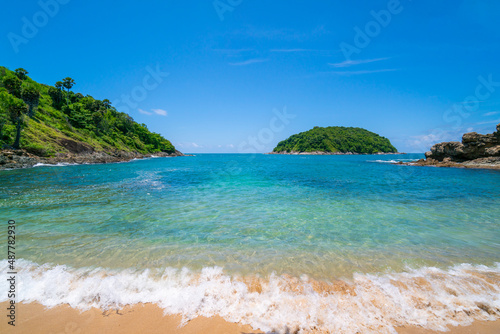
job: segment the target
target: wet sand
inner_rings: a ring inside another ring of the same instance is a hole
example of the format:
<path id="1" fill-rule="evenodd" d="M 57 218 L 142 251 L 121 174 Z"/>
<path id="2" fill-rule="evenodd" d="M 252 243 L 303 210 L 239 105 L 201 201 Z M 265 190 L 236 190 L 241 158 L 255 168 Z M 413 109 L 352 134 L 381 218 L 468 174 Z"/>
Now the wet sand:
<path id="1" fill-rule="evenodd" d="M 200 317 L 188 322 L 185 326 L 179 327 L 182 317 L 177 315 L 164 316 L 162 311 L 158 306 L 150 304 L 140 304 L 126 307 L 120 310 L 105 311 L 94 309 L 82 313 L 65 305 L 48 309 L 36 303 L 18 304 L 16 308 L 16 327 L 7 324 L 8 318 L 4 315 L 0 324 L 0 333 L 48 334 L 91 333 L 122 334 L 143 333 L 154 334 L 159 333 L 190 334 L 200 333 L 209 334 L 221 334 L 264 333 L 258 329 L 254 329 L 247 325 L 237 324 L 228 322 L 219 317 L 208 318 Z M 493 334 L 500 333 L 500 320 L 490 322 L 476 322 L 470 326 L 460 327 L 450 327 L 449 334 Z M 399 334 L 425 334 L 444 333 L 417 328 L 397 328 Z M 0 309 L 6 310 L 8 303 L 0 303 Z"/>

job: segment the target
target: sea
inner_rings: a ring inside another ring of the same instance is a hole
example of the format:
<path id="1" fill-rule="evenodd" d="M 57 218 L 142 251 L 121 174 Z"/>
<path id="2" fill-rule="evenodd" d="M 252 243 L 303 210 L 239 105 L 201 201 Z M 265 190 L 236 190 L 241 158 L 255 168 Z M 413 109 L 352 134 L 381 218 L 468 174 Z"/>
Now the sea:
<path id="1" fill-rule="evenodd" d="M 64 304 L 81 311 L 96 307 L 107 311 L 141 303 L 155 303 L 167 314 L 180 314 L 184 324 L 199 316 L 219 316 L 228 321 L 247 324 L 266 332 L 394 333 L 398 326 L 415 326 L 442 331 L 449 325 L 467 325 L 476 320 L 500 320 L 500 170 L 423 167 L 393 164 L 398 161 L 409 162 L 422 158 L 422 154 L 388 155 L 344 155 L 322 156 L 249 154 L 196 154 L 192 156 L 169 158 L 151 158 L 123 163 L 84 165 L 39 165 L 30 169 L 0 171 L 0 273 L 0 302 L 8 300 L 7 272 L 16 271 L 17 303 L 35 302 L 51 307 Z M 15 261 L 9 263 L 7 250 L 9 220 L 15 221 Z"/>

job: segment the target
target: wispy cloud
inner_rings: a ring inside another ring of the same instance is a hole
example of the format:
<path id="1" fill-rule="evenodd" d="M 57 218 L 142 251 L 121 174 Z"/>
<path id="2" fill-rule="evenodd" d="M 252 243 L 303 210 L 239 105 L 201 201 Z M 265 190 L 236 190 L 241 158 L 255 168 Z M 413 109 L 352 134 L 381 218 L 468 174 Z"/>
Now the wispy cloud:
<path id="1" fill-rule="evenodd" d="M 308 40 L 312 38 L 315 38 L 332 33 L 325 29 L 325 26 L 321 25 L 315 27 L 311 29 L 301 30 L 281 28 L 264 28 L 264 29 L 254 26 L 245 26 L 244 28 L 232 31 L 232 34 L 242 36 L 246 38 L 257 39 L 279 40 L 282 41 L 301 41 Z"/>
<path id="2" fill-rule="evenodd" d="M 338 63 L 329 63 L 329 65 L 335 67 L 340 68 L 353 66 L 361 64 L 365 64 L 375 62 L 386 60 L 391 58 L 387 57 L 383 57 L 385 58 L 377 58 L 361 60 L 346 60 L 342 62 Z"/>
<path id="3" fill-rule="evenodd" d="M 229 64 L 229 65 L 234 66 L 245 66 L 257 63 L 260 63 L 269 61 L 269 59 L 257 58 L 253 59 L 250 59 L 245 61 L 230 63 Z"/>
<path id="4" fill-rule="evenodd" d="M 493 112 L 488 112 L 482 115 L 485 116 L 491 116 L 495 115 L 500 114 L 500 111 L 491 111 Z"/>
<path id="5" fill-rule="evenodd" d="M 167 111 L 166 111 L 162 109 L 152 109 L 153 112 L 159 115 L 163 116 L 167 116 Z"/>
<path id="6" fill-rule="evenodd" d="M 415 152 L 425 152 L 429 150 L 434 144 L 447 141 L 454 141 L 458 140 L 462 135 L 457 132 L 444 132 L 446 131 L 440 132 L 436 131 L 431 133 L 415 136 L 411 136 L 407 141 L 407 145 Z"/>
<path id="7" fill-rule="evenodd" d="M 168 112 L 162 109 L 152 109 L 151 108 L 152 112 L 146 111 L 142 109 L 138 108 L 139 113 L 146 115 L 151 115 L 155 114 L 163 116 L 167 116 Z"/>
<path id="8" fill-rule="evenodd" d="M 466 101 L 462 101 L 454 104 L 464 105 L 477 104 L 487 102 L 483 100 L 468 100 Z"/>
<path id="9" fill-rule="evenodd" d="M 307 36 L 307 34 L 295 30 L 278 28 L 279 29 L 262 29 L 251 26 L 243 29 L 233 31 L 233 34 L 245 36 L 245 37 L 255 39 L 266 39 L 273 40 L 271 39 L 288 40 L 292 40 L 299 41 L 305 39 Z"/>
<path id="10" fill-rule="evenodd" d="M 315 51 L 317 50 L 308 49 L 304 49 L 296 48 L 294 49 L 271 49 L 270 52 L 276 52 L 276 53 L 280 52 L 285 53 L 302 52 L 310 52 Z"/>
<path id="11" fill-rule="evenodd" d="M 152 113 L 144 110 L 142 109 L 138 109 L 139 113 L 147 115 L 152 115 Z"/>
<path id="12" fill-rule="evenodd" d="M 477 125 L 492 124 L 500 123 L 500 119 L 496 119 L 496 120 L 487 121 L 475 123 Z"/>
<path id="13" fill-rule="evenodd" d="M 239 49 L 211 49 L 215 52 L 216 52 L 232 56 L 236 56 L 244 53 L 248 53 L 255 52 L 255 50 L 250 48 L 241 48 Z"/>
<path id="14" fill-rule="evenodd" d="M 327 57 L 332 57 L 342 52 L 339 50 L 315 49 L 295 48 L 284 48 L 280 49 L 276 48 L 275 49 L 271 49 L 270 48 L 269 53 L 274 54 L 301 54 L 299 53 L 306 54 L 313 54 L 318 56 Z"/>
<path id="15" fill-rule="evenodd" d="M 378 73 L 389 72 L 397 71 L 400 69 L 379 69 L 375 70 L 368 70 L 348 71 L 331 71 L 326 73 L 331 73 L 331 74 L 348 76 L 355 75 L 361 75 Z"/>
<path id="16" fill-rule="evenodd" d="M 194 148 L 201 148 L 205 147 L 194 142 L 184 142 L 182 143 L 176 143 L 175 146 L 181 148 L 185 149 Z"/>

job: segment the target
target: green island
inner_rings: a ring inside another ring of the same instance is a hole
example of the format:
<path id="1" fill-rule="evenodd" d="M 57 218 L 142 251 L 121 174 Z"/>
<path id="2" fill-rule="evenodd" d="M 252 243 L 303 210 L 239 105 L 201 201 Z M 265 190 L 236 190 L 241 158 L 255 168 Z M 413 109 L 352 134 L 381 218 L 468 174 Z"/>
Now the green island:
<path id="1" fill-rule="evenodd" d="M 52 86 L 36 82 L 29 77 L 27 70 L 20 68 L 13 71 L 0 66 L 0 147 L 4 150 L 22 151 L 27 156 L 65 161 L 80 155 L 97 156 L 98 160 L 89 162 L 104 162 L 122 160 L 154 154 L 163 155 L 181 155 L 170 142 L 159 134 L 149 131 L 146 125 L 137 123 L 128 114 L 117 111 L 108 99 L 98 100 L 91 96 L 73 92 L 71 89 L 75 83 L 73 79 L 69 77 L 57 82 Z"/>
<path id="2" fill-rule="evenodd" d="M 354 127 L 341 127 L 337 126 L 325 127 L 316 127 L 311 130 L 292 135 L 287 139 L 280 142 L 274 149 L 272 153 L 277 154 L 364 154 L 391 153 L 397 153 L 396 148 L 392 145 L 388 139 L 365 129 Z"/>

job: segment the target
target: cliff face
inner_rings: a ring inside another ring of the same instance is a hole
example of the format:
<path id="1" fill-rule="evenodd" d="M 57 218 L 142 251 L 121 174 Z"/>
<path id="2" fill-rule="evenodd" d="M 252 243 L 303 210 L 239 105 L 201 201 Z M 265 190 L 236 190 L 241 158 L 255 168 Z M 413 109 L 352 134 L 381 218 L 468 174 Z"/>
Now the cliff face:
<path id="1" fill-rule="evenodd" d="M 464 134 L 462 138 L 462 142 L 449 142 L 439 143 L 432 146 L 431 151 L 425 154 L 427 159 L 433 159 L 439 161 L 444 161 L 463 162 L 483 158 L 500 156 L 500 124 L 497 124 L 497 130 L 495 133 L 483 135 L 473 132 Z"/>
<path id="2" fill-rule="evenodd" d="M 468 167 L 491 168 L 500 168 L 500 124 L 498 124 L 494 133 L 484 135 L 473 132 L 464 134 L 462 138 L 462 142 L 445 142 L 436 144 L 432 146 L 431 151 L 425 153 L 426 159 L 421 159 L 414 164 L 419 165 L 431 165 L 447 167 Z"/>

